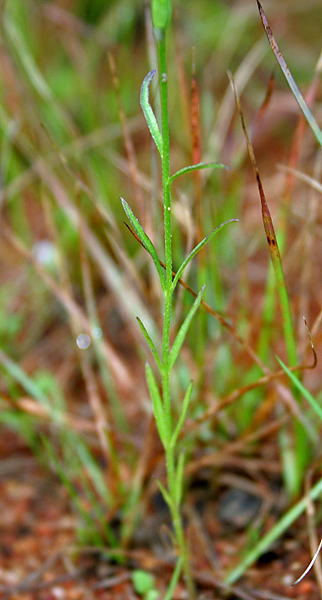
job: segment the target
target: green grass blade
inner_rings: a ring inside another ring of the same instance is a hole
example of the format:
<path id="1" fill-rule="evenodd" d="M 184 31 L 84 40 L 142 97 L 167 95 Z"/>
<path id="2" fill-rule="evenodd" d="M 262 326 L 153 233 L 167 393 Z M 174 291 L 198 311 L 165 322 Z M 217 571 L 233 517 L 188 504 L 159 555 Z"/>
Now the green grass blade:
<path id="1" fill-rule="evenodd" d="M 189 327 L 192 320 L 200 304 L 205 287 L 203 286 L 192 305 L 186 317 L 179 330 L 170 352 L 169 361 L 169 369 L 171 370 L 173 367 L 183 343 Z"/>
<path id="2" fill-rule="evenodd" d="M 295 386 L 303 396 L 309 403 L 313 409 L 316 415 L 322 420 L 322 409 L 321 407 L 312 395 L 296 376 L 293 372 L 291 372 L 288 368 L 278 356 L 275 357 L 279 363 Z"/>
<path id="3" fill-rule="evenodd" d="M 225 583 L 231 585 L 234 583 L 243 575 L 247 568 L 251 566 L 277 539 L 281 537 L 300 515 L 305 511 L 309 499 L 313 501 L 320 497 L 322 490 L 322 477 L 310 490 L 307 496 L 304 497 L 288 511 L 280 519 L 272 528 L 250 551 L 234 570 L 229 574 L 225 580 Z"/>
<path id="4" fill-rule="evenodd" d="M 156 118 L 149 102 L 149 87 L 153 77 L 157 71 L 153 70 L 146 75 L 143 81 L 141 88 L 140 98 L 140 102 L 146 121 L 152 137 L 156 145 L 158 150 L 161 157 L 163 156 L 163 141 L 162 137 Z"/>

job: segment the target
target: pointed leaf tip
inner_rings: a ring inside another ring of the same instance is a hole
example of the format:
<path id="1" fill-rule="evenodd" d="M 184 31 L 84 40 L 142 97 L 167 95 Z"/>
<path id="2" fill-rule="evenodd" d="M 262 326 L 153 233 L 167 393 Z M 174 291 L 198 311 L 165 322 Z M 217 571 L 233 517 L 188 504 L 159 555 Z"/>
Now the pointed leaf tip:
<path id="1" fill-rule="evenodd" d="M 142 83 L 140 93 L 140 102 L 146 121 L 152 137 L 156 145 L 159 152 L 160 156 L 162 156 L 163 150 L 163 141 L 161 133 L 159 129 L 157 121 L 149 101 L 149 87 L 152 80 L 157 70 L 151 70 L 145 77 Z"/>

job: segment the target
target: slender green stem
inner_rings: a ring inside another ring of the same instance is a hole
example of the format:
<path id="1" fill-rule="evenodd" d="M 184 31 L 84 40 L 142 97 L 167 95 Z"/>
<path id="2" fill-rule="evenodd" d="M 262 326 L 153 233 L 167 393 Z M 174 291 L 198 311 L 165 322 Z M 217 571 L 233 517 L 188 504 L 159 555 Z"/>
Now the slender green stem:
<path id="1" fill-rule="evenodd" d="M 163 202 L 164 206 L 164 217 L 165 249 L 166 279 L 169 290 L 172 277 L 172 255 L 171 232 L 171 194 L 170 171 L 170 140 L 169 129 L 168 106 L 168 79 L 166 59 L 165 31 L 159 31 L 158 48 L 159 74 L 160 95 L 161 103 L 161 125 L 163 142 L 162 165 Z"/>
<path id="2" fill-rule="evenodd" d="M 167 71 L 165 30 L 156 30 L 157 40 L 161 110 L 162 152 L 161 156 L 162 162 L 162 179 L 164 214 L 164 240 L 166 275 L 166 282 L 164 292 L 164 312 L 162 346 L 162 385 L 164 413 L 170 440 L 172 437 L 172 413 L 171 402 L 170 373 L 172 369 L 170 362 L 170 334 L 173 296 L 174 290 L 172 283 L 172 233 L 171 200 L 170 155 L 170 140 L 168 106 L 168 76 Z M 180 552 L 183 568 L 190 597 L 195 598 L 194 586 L 190 568 L 189 559 L 180 509 L 179 502 L 176 501 L 176 471 L 175 448 L 168 442 L 165 446 L 168 489 L 171 500 L 170 507 L 176 539 Z"/>
<path id="3" fill-rule="evenodd" d="M 166 275 L 166 286 L 164 298 L 165 303 L 164 310 L 163 335 L 162 355 L 163 369 L 163 397 L 165 413 L 167 421 L 168 430 L 172 432 L 171 399 L 170 390 L 169 349 L 170 345 L 170 332 L 172 305 L 172 298 L 173 294 L 171 285 L 172 281 L 172 253 L 171 232 L 172 228 L 171 219 L 171 195 L 170 172 L 170 139 L 168 109 L 167 68 L 166 61 L 166 36 L 165 31 L 158 30 L 158 38 L 157 42 L 159 67 L 159 77 L 161 108 L 161 125 L 163 145 L 162 157 L 162 180 L 163 194 L 164 216 L 164 237 L 165 253 Z"/>

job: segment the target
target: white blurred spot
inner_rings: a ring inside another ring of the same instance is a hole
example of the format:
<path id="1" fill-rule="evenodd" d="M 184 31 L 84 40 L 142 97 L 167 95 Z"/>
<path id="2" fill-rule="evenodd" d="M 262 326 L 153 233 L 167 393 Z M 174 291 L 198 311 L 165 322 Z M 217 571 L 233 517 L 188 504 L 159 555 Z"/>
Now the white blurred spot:
<path id="1" fill-rule="evenodd" d="M 80 349 L 86 349 L 90 346 L 91 342 L 90 337 L 86 334 L 79 334 L 77 337 L 76 341 L 77 345 Z"/>
<path id="2" fill-rule="evenodd" d="M 100 327 L 94 327 L 92 330 L 92 335 L 94 339 L 98 339 L 102 337 L 102 331 Z"/>
<path id="3" fill-rule="evenodd" d="M 43 239 L 35 243 L 32 250 L 33 254 L 37 260 L 39 262 L 43 265 L 49 267 L 56 266 L 58 261 L 58 256 L 56 246 L 49 240 Z"/>

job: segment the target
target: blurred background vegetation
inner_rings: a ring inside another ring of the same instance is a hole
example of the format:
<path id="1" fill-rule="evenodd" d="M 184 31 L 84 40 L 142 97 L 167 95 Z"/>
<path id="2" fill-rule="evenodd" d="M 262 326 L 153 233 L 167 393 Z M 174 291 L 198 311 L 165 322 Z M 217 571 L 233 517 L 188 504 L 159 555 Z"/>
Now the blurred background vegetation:
<path id="1" fill-rule="evenodd" d="M 1 284 L 0 291 L 0 415 L 3 431 L 15 430 L 63 480 L 83 521 L 82 540 L 116 544 L 113 520 L 122 508 L 124 544 L 130 539 L 139 515 L 143 516 L 154 485 L 151 474 L 163 477 L 163 458 L 156 441 L 143 371 L 147 352 L 135 319 L 138 315 L 159 340 L 160 295 L 148 257 L 124 226 L 120 195 L 129 202 L 159 249 L 163 247 L 160 226 L 160 176 L 157 159 L 139 106 L 140 83 L 156 61 L 148 4 L 140 0 L 9 0 L 1 4 L 0 87 L 0 184 L 1 214 L 0 253 Z M 273 292 L 266 287 L 269 260 L 256 186 L 248 164 L 243 137 L 227 75 L 228 68 L 234 74 L 250 129 L 268 200 L 283 247 L 284 266 L 293 310 L 300 363 L 312 361 L 302 314 L 313 329 L 317 355 L 322 341 L 318 319 L 321 308 L 321 191 L 294 175 L 292 181 L 280 165 L 290 165 L 320 182 L 322 157 L 310 132 L 303 131 L 298 149 L 295 134 L 300 115 L 281 73 L 275 68 L 275 88 L 264 114 L 260 113 L 275 63 L 262 27 L 255 0 L 177 0 L 169 40 L 169 88 L 172 171 L 191 163 L 191 73 L 194 69 L 200 96 L 201 158 L 228 164 L 230 171 L 208 173 L 200 178 L 201 196 L 193 178 L 184 177 L 174 186 L 174 252 L 178 265 L 196 238 L 199 209 L 204 235 L 226 219 L 238 218 L 240 222 L 219 234 L 192 267 L 187 281 L 195 290 L 206 281 L 206 300 L 261 357 L 268 369 L 277 370 L 274 353 L 286 360 L 280 315 Z M 257 386 L 252 392 L 246 388 L 263 374 L 246 349 L 210 315 L 200 314 L 184 349 L 173 385 L 179 399 L 191 376 L 195 382 L 194 402 L 183 443 L 190 453 L 189 477 L 193 480 L 205 465 L 216 469 L 215 489 L 223 487 L 226 464 L 235 464 L 238 474 L 269 486 L 284 481 L 279 419 L 294 419 L 294 399 L 281 402 L 274 386 Z M 264 7 L 289 67 L 302 90 L 310 89 L 321 47 L 320 2 L 295 0 L 280 2 L 266 0 Z M 308 430 L 307 455 L 303 458 L 296 495 L 301 491 L 306 470 L 319 454 L 320 423 L 304 408 Z M 310 391 L 321 401 L 320 367 L 302 376 Z M 321 85 L 313 98 L 314 113 L 321 122 Z M 271 321 L 263 321 L 263 307 L 268 300 L 272 304 Z M 275 423 L 275 432 L 265 437 L 255 433 Z M 198 423 L 204 411 L 213 409 L 214 418 Z M 187 292 L 181 296 L 183 313 L 191 302 Z M 282 487 L 283 507 L 290 501 L 290 492 Z M 96 509 L 88 516 L 88 505 Z"/>

